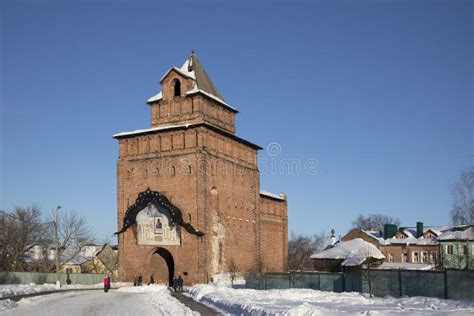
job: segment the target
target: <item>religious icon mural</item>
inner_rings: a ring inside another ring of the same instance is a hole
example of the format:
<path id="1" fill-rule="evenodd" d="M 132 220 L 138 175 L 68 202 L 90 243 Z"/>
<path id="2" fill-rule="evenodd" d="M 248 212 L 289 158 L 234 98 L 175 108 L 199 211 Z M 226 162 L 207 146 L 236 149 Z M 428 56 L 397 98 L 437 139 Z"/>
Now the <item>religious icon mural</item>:
<path id="1" fill-rule="evenodd" d="M 168 217 L 152 204 L 150 204 L 138 213 L 136 218 L 137 226 L 137 237 L 139 245 L 180 245 L 180 241 L 179 232 L 176 225 L 170 226 Z"/>

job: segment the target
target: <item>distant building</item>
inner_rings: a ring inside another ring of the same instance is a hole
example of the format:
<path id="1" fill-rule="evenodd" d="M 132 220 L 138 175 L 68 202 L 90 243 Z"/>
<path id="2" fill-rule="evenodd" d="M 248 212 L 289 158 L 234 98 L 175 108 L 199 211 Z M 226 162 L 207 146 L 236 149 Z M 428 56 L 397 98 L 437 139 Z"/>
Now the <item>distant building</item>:
<path id="1" fill-rule="evenodd" d="M 336 243 L 322 252 L 312 255 L 311 258 L 315 271 L 338 272 L 349 271 L 354 269 L 358 269 L 365 263 L 377 264 L 377 265 L 382 263 L 385 257 L 376 246 L 360 238 L 356 238 L 351 240 Z"/>
<path id="2" fill-rule="evenodd" d="M 80 247 L 68 247 L 61 252 L 60 260 L 60 271 L 63 273 L 106 273 L 117 277 L 117 269 L 118 253 L 117 246 L 106 244 L 91 244 Z M 45 247 L 41 245 L 36 245 L 26 252 L 23 258 L 26 266 L 26 270 L 32 271 L 43 272 L 49 271 L 55 265 L 56 255 L 56 247 L 52 245 Z"/>
<path id="3" fill-rule="evenodd" d="M 113 276 L 117 279 L 118 273 L 118 247 L 108 244 L 104 244 L 102 248 L 90 259 L 84 262 L 80 265 L 82 273 L 98 273 L 107 274 Z"/>
<path id="4" fill-rule="evenodd" d="M 472 252 L 472 245 L 468 245 L 470 239 L 455 239 L 458 238 L 469 238 L 473 239 L 469 232 L 460 233 L 465 230 L 470 226 L 432 226 L 424 227 L 423 223 L 418 222 L 416 227 L 402 227 L 398 228 L 394 225 L 388 224 L 384 226 L 384 231 L 368 231 L 356 228 L 347 233 L 341 240 L 344 241 L 360 238 L 376 246 L 384 255 L 387 264 L 379 268 L 388 269 L 411 269 L 422 270 L 452 268 L 457 268 L 465 265 L 466 260 Z M 442 248 L 444 252 L 440 253 L 440 242 L 450 246 Z M 461 255 L 465 251 L 466 255 Z"/>
<path id="5" fill-rule="evenodd" d="M 461 226 L 450 232 L 444 234 L 439 238 L 442 264 L 445 269 L 467 269 L 474 270 L 474 260 L 473 256 L 474 252 L 473 250 L 474 246 L 474 233 L 473 224 L 468 226 Z"/>

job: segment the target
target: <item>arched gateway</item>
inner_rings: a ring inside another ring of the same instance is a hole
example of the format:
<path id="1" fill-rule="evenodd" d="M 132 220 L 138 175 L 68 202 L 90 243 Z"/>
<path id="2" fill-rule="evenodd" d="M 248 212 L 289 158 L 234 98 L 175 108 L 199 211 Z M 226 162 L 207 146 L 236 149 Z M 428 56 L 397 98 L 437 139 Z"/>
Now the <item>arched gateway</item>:
<path id="1" fill-rule="evenodd" d="M 160 247 L 152 254 L 150 266 L 151 268 L 151 272 L 154 276 L 155 282 L 160 283 L 168 283 L 171 287 L 174 274 L 174 260 L 172 254 L 164 248 Z"/>

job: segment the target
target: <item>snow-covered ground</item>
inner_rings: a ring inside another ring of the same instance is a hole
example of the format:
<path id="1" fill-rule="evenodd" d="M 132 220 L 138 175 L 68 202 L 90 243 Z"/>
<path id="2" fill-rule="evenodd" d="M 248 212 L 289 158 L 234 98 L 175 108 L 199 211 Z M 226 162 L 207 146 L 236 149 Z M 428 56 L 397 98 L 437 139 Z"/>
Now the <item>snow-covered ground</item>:
<path id="1" fill-rule="evenodd" d="M 28 284 L 0 284 L 0 298 L 18 295 L 37 293 L 44 292 L 53 291 L 58 290 L 54 284 L 47 284 L 39 285 L 32 283 Z M 59 290 L 83 289 L 102 288 L 104 284 L 101 283 L 93 285 L 62 285 Z M 130 286 L 132 283 L 116 282 L 112 282 L 112 287 L 115 288 L 125 286 Z"/>
<path id="2" fill-rule="evenodd" d="M 424 315 L 463 315 L 474 314 L 474 302 L 461 301 L 422 297 L 413 297 L 395 298 L 391 297 L 379 298 L 371 298 L 367 295 L 358 293 L 339 293 L 305 289 L 267 290 L 235 289 L 213 284 L 207 285 L 196 285 L 187 289 L 188 293 L 196 300 L 230 314 L 261 315 L 393 315 L 407 314 Z"/>
<path id="3" fill-rule="evenodd" d="M 156 285 L 137 287 L 123 287 L 117 290 L 106 293 L 97 290 L 58 293 L 41 296 L 37 296 L 23 299 L 18 302 L 14 302 L 8 299 L 0 301 L 0 310 L 2 314 L 7 315 L 120 315 L 197 315 L 197 314 L 170 295 L 168 288 L 163 285 L 156 284 Z"/>

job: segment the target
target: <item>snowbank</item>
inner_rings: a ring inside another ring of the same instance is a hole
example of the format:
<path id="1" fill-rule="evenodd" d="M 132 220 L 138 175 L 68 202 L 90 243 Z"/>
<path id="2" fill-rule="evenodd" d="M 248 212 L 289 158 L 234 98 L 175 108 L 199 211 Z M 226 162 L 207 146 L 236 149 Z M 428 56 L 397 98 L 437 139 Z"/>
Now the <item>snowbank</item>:
<path id="1" fill-rule="evenodd" d="M 118 292 L 137 293 L 141 293 L 160 292 L 165 292 L 168 294 L 170 293 L 167 286 L 166 286 L 162 284 L 151 284 L 153 285 L 136 286 L 132 286 L 122 287 L 117 290 Z"/>
<path id="2" fill-rule="evenodd" d="M 0 298 L 9 297 L 19 295 L 31 294 L 43 292 L 55 291 L 58 290 L 54 284 L 48 284 L 38 285 L 34 283 L 28 284 L 10 284 L 0 285 Z M 103 283 L 99 283 L 94 285 L 82 285 L 78 284 L 70 285 L 62 285 L 59 290 L 87 289 L 103 288 Z M 112 282 L 112 288 L 119 288 L 125 286 L 130 286 L 132 283 L 124 282 Z"/>
<path id="3" fill-rule="evenodd" d="M 117 292 L 134 293 L 138 293 L 151 294 L 148 300 L 152 307 L 156 310 L 162 311 L 165 315 L 200 315 L 194 312 L 175 298 L 171 296 L 171 290 L 166 286 L 162 284 L 153 284 L 146 286 L 137 286 L 123 287 L 118 289 Z"/>
<path id="4" fill-rule="evenodd" d="M 217 274 L 214 274 L 212 278 L 213 282 L 211 283 L 217 286 L 227 287 L 231 287 L 232 285 L 231 277 L 230 273 L 221 273 Z M 245 280 L 241 275 L 237 275 L 234 279 L 233 283 L 234 287 L 243 287 L 245 284 Z"/>
<path id="5" fill-rule="evenodd" d="M 187 292 L 196 300 L 219 309 L 227 313 L 253 315 L 338 315 L 342 314 L 385 315 L 397 315 L 404 313 L 427 315 L 464 315 L 474 313 L 474 302 L 467 302 L 424 297 L 398 298 L 387 297 L 383 298 L 369 298 L 368 295 L 353 292 L 341 293 L 329 292 L 307 289 L 265 290 L 239 289 L 232 289 L 211 284 L 205 285 L 201 284 L 188 288 Z"/>
<path id="6" fill-rule="evenodd" d="M 16 284 L 0 285 L 0 298 L 11 296 L 19 295 L 36 293 L 48 291 L 52 291 L 56 290 L 56 286 L 53 284 L 49 284 L 37 285 L 33 283 L 28 284 Z"/>
<path id="7" fill-rule="evenodd" d="M 153 285 L 137 287 L 130 286 L 106 293 L 102 291 L 75 291 L 51 294 L 24 298 L 17 302 L 13 302 L 7 299 L 0 301 L 0 314 L 20 316 L 23 315 L 67 315 L 71 316 L 94 315 L 114 316 L 117 315 L 163 315 L 161 316 L 183 315 L 188 316 L 199 315 L 170 295 L 170 292 L 165 285 Z"/>

